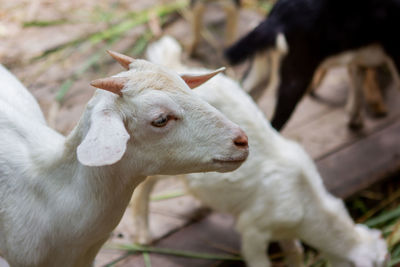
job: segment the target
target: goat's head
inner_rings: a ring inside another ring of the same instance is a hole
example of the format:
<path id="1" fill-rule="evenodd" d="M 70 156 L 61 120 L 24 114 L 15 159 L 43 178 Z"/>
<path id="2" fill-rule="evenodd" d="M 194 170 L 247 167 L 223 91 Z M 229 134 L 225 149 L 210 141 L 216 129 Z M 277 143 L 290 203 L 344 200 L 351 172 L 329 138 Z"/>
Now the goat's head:
<path id="1" fill-rule="evenodd" d="M 93 81 L 91 85 L 104 90 L 98 90 L 87 106 L 87 115 L 88 127 L 83 134 L 83 140 L 77 151 L 79 161 L 84 165 L 93 166 L 111 165 L 117 162 L 123 157 L 131 159 L 133 164 L 143 171 L 142 175 L 163 174 L 173 174 L 191 172 L 214 171 L 231 171 L 239 167 L 248 155 L 247 137 L 243 131 L 218 111 L 195 95 L 190 89 L 198 86 L 217 74 L 220 70 L 209 74 L 196 76 L 184 75 L 180 76 L 167 69 L 144 60 L 135 60 L 129 57 L 113 52 L 109 53 L 128 70 L 112 77 Z"/>

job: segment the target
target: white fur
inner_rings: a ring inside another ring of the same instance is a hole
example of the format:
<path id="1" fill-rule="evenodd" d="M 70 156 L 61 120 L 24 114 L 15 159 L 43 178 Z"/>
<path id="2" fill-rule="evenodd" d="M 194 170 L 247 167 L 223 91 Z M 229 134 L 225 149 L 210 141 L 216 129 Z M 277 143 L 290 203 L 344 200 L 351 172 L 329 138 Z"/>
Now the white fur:
<path id="1" fill-rule="evenodd" d="M 284 138 L 272 128 L 251 98 L 234 82 L 221 74 L 208 87 L 200 86 L 196 93 L 246 130 L 249 137 L 250 155 L 247 161 L 237 170 L 228 174 L 209 173 L 184 175 L 183 179 L 190 193 L 215 210 L 232 214 L 236 219 L 236 228 L 242 238 L 242 253 L 248 265 L 252 267 L 271 266 L 265 252 L 269 242 L 275 240 L 281 241 L 282 247 L 288 254 L 288 262 L 293 266 L 302 266 L 301 250 L 295 240 L 298 238 L 324 253 L 334 266 L 383 267 L 387 251 L 386 245 L 378 230 L 373 230 L 361 225 L 355 225 L 344 207 L 343 202 L 327 192 L 313 161 L 299 144 Z M 154 183 L 162 176 L 150 177 L 135 190 L 133 197 L 134 202 L 133 207 L 136 230 L 139 231 L 139 241 L 149 242 L 147 218 L 147 209 L 149 194 Z M 168 51 L 177 56 L 177 45 L 171 38 L 165 37 L 159 43 L 153 44 L 149 49 L 150 59 L 157 59 L 158 63 L 173 67 L 183 67 L 175 59 L 171 66 L 161 55 L 169 55 Z"/>
<path id="2" fill-rule="evenodd" d="M 1 86 L 0 95 L 0 100 L 17 109 L 20 113 L 37 121 L 45 124 L 45 119 L 42 113 L 38 104 L 33 97 L 21 83 L 21 82 L 12 75 L 4 66 L 0 64 L 0 81 L 2 82 Z"/>
<path id="3" fill-rule="evenodd" d="M 11 74 L 1 67 L 0 76 L 0 251 L 12 266 L 90 266 L 96 254 L 120 220 L 136 185 L 148 175 L 208 171 L 229 171 L 238 167 L 248 154 L 247 148 L 234 145 L 234 139 L 243 135 L 242 130 L 214 108 L 196 96 L 178 75 L 164 68 L 143 60 L 136 60 L 130 66 L 130 70 L 117 75 L 128 79 L 121 96 L 98 89 L 88 104 L 78 124 L 68 137 L 64 137 L 47 126 L 35 100 Z M 151 125 L 161 114 L 172 115 L 175 119 L 170 120 L 166 126 L 157 128 Z"/>

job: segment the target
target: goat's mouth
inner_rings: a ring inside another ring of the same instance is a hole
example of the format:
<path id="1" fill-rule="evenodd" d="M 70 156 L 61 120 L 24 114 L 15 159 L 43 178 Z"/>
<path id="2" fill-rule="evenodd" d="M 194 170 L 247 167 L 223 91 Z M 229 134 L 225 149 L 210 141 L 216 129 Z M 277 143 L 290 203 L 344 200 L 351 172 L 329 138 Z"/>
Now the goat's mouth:
<path id="1" fill-rule="evenodd" d="M 215 163 L 226 164 L 237 164 L 242 163 L 247 159 L 247 155 L 245 156 L 243 156 L 235 158 L 230 157 L 226 158 L 218 159 L 213 159 L 214 164 Z"/>

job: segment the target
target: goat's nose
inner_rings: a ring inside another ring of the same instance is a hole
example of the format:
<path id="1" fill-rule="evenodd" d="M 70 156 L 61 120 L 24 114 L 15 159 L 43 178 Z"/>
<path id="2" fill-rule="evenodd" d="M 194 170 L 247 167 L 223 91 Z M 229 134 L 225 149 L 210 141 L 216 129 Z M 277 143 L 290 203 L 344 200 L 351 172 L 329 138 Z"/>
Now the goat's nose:
<path id="1" fill-rule="evenodd" d="M 248 138 L 244 131 L 240 130 L 238 135 L 237 136 L 233 141 L 234 145 L 240 148 L 248 148 Z"/>

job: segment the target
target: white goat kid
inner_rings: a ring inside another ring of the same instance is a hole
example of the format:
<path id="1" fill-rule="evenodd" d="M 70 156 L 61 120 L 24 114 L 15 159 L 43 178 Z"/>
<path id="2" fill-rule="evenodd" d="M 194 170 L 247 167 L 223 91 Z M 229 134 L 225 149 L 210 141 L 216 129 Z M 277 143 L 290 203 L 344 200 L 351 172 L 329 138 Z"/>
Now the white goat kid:
<path id="1" fill-rule="evenodd" d="M 268 243 L 274 240 L 279 241 L 291 266 L 302 266 L 302 252 L 296 237 L 324 253 L 334 267 L 356 266 L 361 267 L 383 267 L 388 249 L 378 230 L 373 230 L 361 225 L 355 225 L 341 201 L 328 193 L 324 187 L 320 176 L 312 160 L 300 145 L 284 138 L 272 128 L 254 102 L 235 82 L 223 75 L 220 75 L 211 81 L 208 87 L 202 86 L 195 92 L 218 109 L 229 118 L 243 127 L 248 135 L 251 152 L 247 161 L 237 170 L 228 174 L 209 173 L 205 174 L 188 174 L 182 176 L 189 192 L 211 208 L 234 215 L 236 219 L 236 228 L 242 238 L 242 253 L 247 264 L 252 267 L 271 266 L 266 254 Z M 135 227 L 139 234 L 139 241 L 149 241 L 147 217 L 149 194 L 154 183 L 163 176 L 149 177 L 135 189 L 133 197 L 133 208 Z M 184 68 L 177 60 L 180 55 L 179 45 L 171 38 L 165 37 L 148 49 L 149 59 L 180 71 Z"/>
<path id="2" fill-rule="evenodd" d="M 211 171 L 231 171 L 241 165 L 248 155 L 247 138 L 243 131 L 214 108 L 193 94 L 188 85 L 200 84 L 216 74 L 196 76 L 184 76 L 186 83 L 176 74 L 164 68 L 143 60 L 136 60 L 114 52 L 109 53 L 129 70 L 112 77 L 93 81 L 92 85 L 105 90 L 98 90 L 88 104 L 84 113 L 77 126 L 66 139 L 46 125 L 36 102 L 23 86 L 14 82 L 16 78 L 1 68 L 0 131 L 0 251 L 12 266 L 90 266 L 96 254 L 120 220 L 135 188 L 147 175 Z"/>

